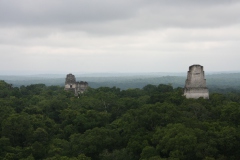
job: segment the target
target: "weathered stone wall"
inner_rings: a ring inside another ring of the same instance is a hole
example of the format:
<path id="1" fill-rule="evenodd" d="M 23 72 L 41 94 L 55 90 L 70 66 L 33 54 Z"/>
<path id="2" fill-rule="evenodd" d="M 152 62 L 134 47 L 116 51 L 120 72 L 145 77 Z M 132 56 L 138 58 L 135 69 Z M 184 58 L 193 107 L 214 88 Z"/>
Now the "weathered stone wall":
<path id="1" fill-rule="evenodd" d="M 184 93 L 184 94 L 186 97 L 187 98 L 192 98 L 196 99 L 202 97 L 205 99 L 209 99 L 209 93 L 207 88 L 185 88 Z"/>
<path id="2" fill-rule="evenodd" d="M 76 79 L 74 75 L 70 73 L 71 74 L 67 74 L 65 81 L 65 84 L 70 83 L 76 83 Z"/>
<path id="3" fill-rule="evenodd" d="M 209 97 L 209 93 L 208 89 L 206 85 L 206 81 L 205 76 L 203 69 L 203 66 L 199 65 L 193 65 L 189 67 L 189 69 L 186 81 L 185 83 L 184 94 L 186 97 L 187 98 L 194 98 L 196 99 L 202 97 L 206 99 L 210 98 Z"/>
<path id="4" fill-rule="evenodd" d="M 75 95 L 78 95 L 78 93 L 82 93 L 87 89 L 88 85 L 88 83 L 86 82 L 80 81 L 82 82 L 77 82 L 76 84 Z"/>
<path id="5" fill-rule="evenodd" d="M 70 84 L 65 84 L 65 89 L 69 89 L 74 88 L 72 89 L 76 88 L 76 84 L 72 83 Z"/>
<path id="6" fill-rule="evenodd" d="M 74 75 L 70 73 L 71 74 L 67 74 L 65 81 L 65 90 L 71 90 L 76 88 L 76 79 Z"/>

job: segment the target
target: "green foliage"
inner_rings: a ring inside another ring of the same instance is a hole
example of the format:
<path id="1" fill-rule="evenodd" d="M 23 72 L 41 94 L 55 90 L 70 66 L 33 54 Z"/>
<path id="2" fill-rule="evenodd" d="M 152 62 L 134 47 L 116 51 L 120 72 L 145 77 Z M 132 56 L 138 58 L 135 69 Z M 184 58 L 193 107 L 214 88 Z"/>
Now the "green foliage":
<path id="1" fill-rule="evenodd" d="M 2 123 L 2 135 L 10 139 L 11 144 L 14 146 L 20 146 L 25 147 L 23 146 L 28 146 L 28 144 L 31 140 L 33 132 L 33 127 L 30 121 L 29 115 L 25 114 L 12 114 L 12 115 L 5 119 Z"/>
<path id="2" fill-rule="evenodd" d="M 164 156 L 169 157 L 183 159 L 193 159 L 197 156 L 193 155 L 195 152 L 195 148 L 197 145 L 197 136 L 195 132 L 196 132 L 200 131 L 196 129 L 196 131 L 193 129 L 185 127 L 183 124 L 179 124 L 175 123 L 177 124 L 170 124 L 165 127 L 167 128 L 162 129 L 158 128 L 153 136 L 153 143 L 157 145 L 156 146 L 157 150 L 163 154 Z"/>
<path id="3" fill-rule="evenodd" d="M 112 159 L 117 160 L 130 160 L 134 159 L 132 155 L 131 156 L 125 148 L 118 150 L 114 150 L 111 152 L 107 150 L 105 150 L 100 154 L 99 158 L 102 160 L 114 160 Z"/>
<path id="4" fill-rule="evenodd" d="M 118 136 L 116 131 L 104 128 L 94 128 L 90 130 L 88 130 L 83 134 L 73 134 L 70 136 L 71 154 L 72 155 L 76 156 L 77 155 L 80 153 L 84 153 L 86 155 L 94 157 L 98 156 L 104 149 L 113 149 L 110 147 L 114 147 L 116 144 L 117 139 L 113 139 L 115 138 L 119 137 Z"/>
<path id="5" fill-rule="evenodd" d="M 27 160 L 43 159 L 50 160 L 113 160 L 187 160 L 240 159 L 240 131 L 239 127 L 240 107 L 240 95 L 231 89 L 221 90 L 221 93 L 212 93 L 209 100 L 201 99 L 187 99 L 183 96 L 183 89 L 164 84 L 156 85 L 149 84 L 142 88 L 122 90 L 115 87 L 101 87 L 96 89 L 91 88 L 85 93 L 76 98 L 71 92 L 65 92 L 62 87 L 56 86 L 47 86 L 43 84 L 37 84 L 15 88 L 3 81 L 0 81 L 0 159 Z M 171 77 L 165 77 L 166 81 Z M 220 94 L 224 92 L 228 94 Z"/>
<path id="6" fill-rule="evenodd" d="M 147 147 L 143 148 L 142 152 L 140 156 L 141 156 L 140 160 L 149 159 L 149 158 L 157 156 L 158 154 L 156 150 L 153 146 L 145 146 Z"/>

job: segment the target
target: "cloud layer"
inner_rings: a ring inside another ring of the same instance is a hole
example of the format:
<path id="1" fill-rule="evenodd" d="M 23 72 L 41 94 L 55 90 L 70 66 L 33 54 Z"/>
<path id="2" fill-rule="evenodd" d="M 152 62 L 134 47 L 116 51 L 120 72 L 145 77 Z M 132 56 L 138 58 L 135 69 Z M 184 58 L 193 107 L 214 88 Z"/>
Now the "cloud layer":
<path id="1" fill-rule="evenodd" d="M 186 0 L 134 0 L 130 1 L 124 0 L 119 1 L 105 0 L 90 0 L 86 1 L 82 0 L 38 0 L 34 1 L 28 0 L 1 0 L 0 5 L 0 71 L 41 71 L 52 72 L 57 71 L 70 72 L 170 72 L 187 71 L 188 66 L 197 63 L 205 66 L 205 70 L 214 71 L 239 71 L 240 63 L 238 63 L 240 47 L 239 48 L 240 34 L 240 2 L 236 0 L 204 0 L 200 1 Z"/>

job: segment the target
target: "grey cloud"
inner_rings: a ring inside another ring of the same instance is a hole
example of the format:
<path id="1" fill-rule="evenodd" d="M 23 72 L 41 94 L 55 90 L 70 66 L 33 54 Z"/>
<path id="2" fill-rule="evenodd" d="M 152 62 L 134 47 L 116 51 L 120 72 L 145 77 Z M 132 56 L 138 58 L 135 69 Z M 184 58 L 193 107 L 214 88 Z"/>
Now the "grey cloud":
<path id="1" fill-rule="evenodd" d="M 71 0 L 67 1 L 59 0 L 53 0 L 49 1 L 45 0 L 37 1 L 29 1 L 27 0 L 21 1 L 4 0 L 0 2 L 0 16 L 1 24 L 6 24 L 33 25 L 37 25 L 68 24 L 79 24 L 89 22 L 102 22 L 112 20 L 125 18 L 130 16 L 134 13 L 138 6 L 135 0 L 126 3 L 126 2 L 107 0 L 87 0 L 89 1 L 81 0 Z"/>
<path id="2" fill-rule="evenodd" d="M 112 32 L 130 30 L 147 29 L 153 29 L 161 27 L 217 27 L 239 23 L 240 8 L 240 2 L 235 0 L 185 0 L 133 0 L 129 1 L 125 0 L 118 1 L 108 0 L 87 0 L 89 1 L 81 0 L 71 0 L 67 1 L 57 0 L 46 1 L 48 0 L 34 1 L 25 0 L 21 1 L 7 0 L 2 0 L 0 3 L 0 26 L 7 26 L 15 25 L 26 26 L 35 26 L 35 25 L 44 27 L 71 28 L 81 30 L 88 32 Z M 111 24 L 111 28 L 107 26 Z"/>
<path id="3" fill-rule="evenodd" d="M 70 71 L 82 69 L 82 71 L 129 71 L 129 67 L 133 71 L 162 71 L 166 68 L 168 72 L 178 70 L 185 71 L 188 65 L 195 63 L 206 65 L 210 70 L 214 70 L 212 63 L 228 70 L 234 69 L 233 65 L 240 67 L 238 61 L 239 57 L 240 17 L 240 2 L 236 0 L 126 0 L 49 0 L 0 0 L 0 68 L 4 68 L 7 64 L 11 64 L 9 69 L 21 69 L 46 70 L 49 68 L 56 70 L 64 70 L 66 67 Z M 228 66 L 222 65 L 227 59 L 229 63 Z"/>
<path id="4" fill-rule="evenodd" d="M 106 22 L 98 23 L 100 22 L 88 22 L 80 24 L 67 25 L 63 25 L 61 29 L 68 30 L 75 30 L 84 31 L 88 33 L 95 34 L 105 35 L 124 34 L 130 34 L 144 31 L 148 30 L 152 30 L 172 28 L 184 28 L 188 29 L 195 28 L 218 28 L 236 25 L 239 25 L 240 21 L 240 10 L 237 8 L 240 8 L 240 3 L 231 3 L 228 5 L 223 4 L 213 5 L 208 5 L 200 7 L 196 6 L 177 6 L 155 5 L 151 4 L 138 9 L 135 14 L 131 17 L 127 17 L 124 19 L 117 19 Z"/>

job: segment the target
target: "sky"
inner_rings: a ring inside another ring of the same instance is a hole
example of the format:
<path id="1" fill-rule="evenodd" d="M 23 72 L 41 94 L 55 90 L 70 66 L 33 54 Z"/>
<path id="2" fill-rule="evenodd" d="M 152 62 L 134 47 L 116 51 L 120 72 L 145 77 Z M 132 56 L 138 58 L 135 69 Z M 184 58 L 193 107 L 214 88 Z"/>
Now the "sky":
<path id="1" fill-rule="evenodd" d="M 109 72 L 113 73 L 128 72 L 187 72 L 190 65 L 197 64 L 204 66 L 204 71 L 240 71 L 240 0 L 33 0 L 0 0 L 0 74 L 4 74 L 8 73 L 13 74 L 18 73 L 22 74 L 47 73 L 94 73 Z"/>

